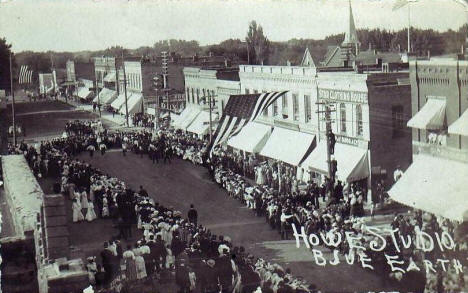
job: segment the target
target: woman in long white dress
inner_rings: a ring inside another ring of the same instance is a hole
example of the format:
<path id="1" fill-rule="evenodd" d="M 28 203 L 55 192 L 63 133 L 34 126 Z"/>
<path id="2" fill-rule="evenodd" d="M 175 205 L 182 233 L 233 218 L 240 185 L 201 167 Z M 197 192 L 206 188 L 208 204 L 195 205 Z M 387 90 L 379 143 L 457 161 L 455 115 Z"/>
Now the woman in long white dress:
<path id="1" fill-rule="evenodd" d="M 81 205 L 82 209 L 86 209 L 87 211 L 88 207 L 88 197 L 86 191 L 82 191 L 81 194 Z"/>
<path id="2" fill-rule="evenodd" d="M 97 218 L 97 216 L 94 209 L 94 205 L 92 201 L 91 200 L 88 204 L 88 207 L 86 215 L 86 219 L 89 223 Z"/>
<path id="3" fill-rule="evenodd" d="M 73 211 L 73 222 L 77 222 L 85 220 L 81 210 L 81 205 L 77 198 L 73 199 L 72 209 Z"/>
<path id="4" fill-rule="evenodd" d="M 109 217 L 109 210 L 108 201 L 106 197 L 104 197 L 103 200 L 102 217 Z"/>
<path id="5" fill-rule="evenodd" d="M 136 271 L 136 275 L 137 279 L 142 279 L 147 277 L 147 274 L 145 265 L 145 261 L 142 255 L 142 252 L 140 248 L 135 248 L 133 251 L 133 252 L 135 256 Z"/>
<path id="6" fill-rule="evenodd" d="M 135 256 L 132 250 L 130 244 L 127 248 L 127 250 L 123 253 L 123 257 L 126 269 L 125 274 L 127 280 L 129 281 L 133 281 L 137 279 L 137 272 L 136 267 Z"/>

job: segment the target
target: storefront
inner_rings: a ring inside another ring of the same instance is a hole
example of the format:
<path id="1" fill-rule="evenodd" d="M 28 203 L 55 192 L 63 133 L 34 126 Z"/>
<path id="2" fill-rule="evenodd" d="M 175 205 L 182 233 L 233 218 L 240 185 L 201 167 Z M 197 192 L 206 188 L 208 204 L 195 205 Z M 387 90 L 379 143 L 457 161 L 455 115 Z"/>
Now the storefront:
<path id="1" fill-rule="evenodd" d="M 130 97 L 127 93 L 127 106 L 125 106 L 125 100 L 124 103 L 120 109 L 120 113 L 124 115 L 126 114 L 126 108 L 128 108 L 128 114 L 130 115 L 143 112 L 142 111 L 143 103 L 143 97 L 141 93 L 131 93 Z"/>
<path id="2" fill-rule="evenodd" d="M 202 138 L 206 135 L 209 134 L 210 120 L 210 113 L 207 111 L 201 111 L 192 122 L 186 129 L 187 132 L 192 133 L 196 135 L 200 138 Z M 215 127 L 215 121 L 217 121 L 218 117 L 217 113 L 212 113 L 211 115 L 212 127 Z M 212 130 L 212 133 L 214 133 L 214 130 Z"/>
<path id="3" fill-rule="evenodd" d="M 110 105 L 117 97 L 117 92 L 113 90 L 107 88 L 103 88 L 99 93 L 93 100 L 93 103 L 98 103 L 102 105 Z"/>
<path id="4" fill-rule="evenodd" d="M 112 109 L 114 109 L 114 111 L 119 112 L 119 111 L 125 103 L 126 99 L 125 94 L 123 93 L 121 93 L 111 104 Z M 127 97 L 128 99 L 128 94 Z"/>

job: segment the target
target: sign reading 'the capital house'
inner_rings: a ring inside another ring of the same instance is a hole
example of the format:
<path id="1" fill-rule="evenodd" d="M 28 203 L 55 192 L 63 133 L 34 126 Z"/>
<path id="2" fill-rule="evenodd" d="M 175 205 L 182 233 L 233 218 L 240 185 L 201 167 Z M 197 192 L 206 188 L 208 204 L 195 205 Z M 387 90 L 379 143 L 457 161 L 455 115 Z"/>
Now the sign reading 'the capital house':
<path id="1" fill-rule="evenodd" d="M 335 101 L 340 102 L 347 102 L 356 103 L 367 104 L 368 100 L 368 96 L 366 92 L 348 91 L 337 90 L 331 89 L 319 89 L 318 91 L 319 99 L 323 99 Z"/>

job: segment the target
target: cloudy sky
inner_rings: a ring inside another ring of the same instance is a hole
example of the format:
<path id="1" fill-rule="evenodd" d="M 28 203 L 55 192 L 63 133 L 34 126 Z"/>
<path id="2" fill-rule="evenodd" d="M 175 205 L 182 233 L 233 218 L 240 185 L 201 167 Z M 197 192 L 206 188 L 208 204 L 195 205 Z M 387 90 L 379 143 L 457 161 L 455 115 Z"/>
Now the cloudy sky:
<path id="1" fill-rule="evenodd" d="M 344 32 L 348 18 L 348 0 L 342 0 L 0 0 L 0 37 L 4 37 L 12 44 L 15 52 L 26 50 L 45 51 L 43 50 L 71 51 L 104 49 L 113 45 L 120 45 L 130 48 L 136 48 L 140 46 L 150 46 L 157 41 L 172 38 L 176 39 L 197 40 L 203 45 L 216 43 L 229 38 L 245 38 L 249 20 L 255 20 L 263 26 L 265 34 L 272 40 L 281 41 L 293 38 L 312 38 L 319 39 L 331 34 Z M 457 29 L 468 20 L 467 14 L 461 5 L 454 0 L 420 0 L 412 5 L 412 24 L 419 28 L 430 28 L 438 30 Z M 408 20 L 408 10 L 403 8 L 394 12 L 392 7 L 396 0 L 351 0 L 357 28 L 384 28 L 394 30 L 406 27 Z"/>

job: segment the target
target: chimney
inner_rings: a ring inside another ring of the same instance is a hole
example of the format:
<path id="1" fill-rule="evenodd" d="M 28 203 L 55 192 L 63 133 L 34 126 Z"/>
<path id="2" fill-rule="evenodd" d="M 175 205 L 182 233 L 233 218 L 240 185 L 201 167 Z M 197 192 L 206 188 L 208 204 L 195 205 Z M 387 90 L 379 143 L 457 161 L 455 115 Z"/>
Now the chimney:
<path id="1" fill-rule="evenodd" d="M 398 44 L 398 52 L 401 53 L 401 46 L 402 45 Z"/>
<path id="2" fill-rule="evenodd" d="M 377 55 L 377 50 L 375 48 L 373 51 L 374 56 L 375 55 Z"/>
<path id="3" fill-rule="evenodd" d="M 430 54 L 430 50 L 428 50 L 427 53 L 427 58 L 430 59 L 431 55 Z"/>

